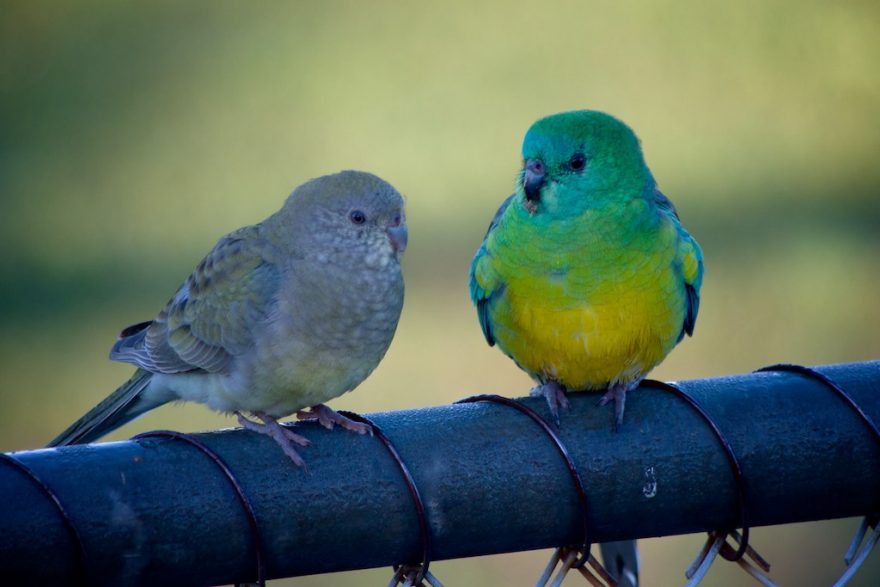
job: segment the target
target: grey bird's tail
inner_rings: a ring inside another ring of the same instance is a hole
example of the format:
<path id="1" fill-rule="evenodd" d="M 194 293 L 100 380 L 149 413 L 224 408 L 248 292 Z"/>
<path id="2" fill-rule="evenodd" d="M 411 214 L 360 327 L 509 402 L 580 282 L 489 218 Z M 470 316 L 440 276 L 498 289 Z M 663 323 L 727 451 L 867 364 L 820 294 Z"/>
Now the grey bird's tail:
<path id="1" fill-rule="evenodd" d="M 92 442 L 148 411 L 166 402 L 147 399 L 143 393 L 151 381 L 152 375 L 149 371 L 138 369 L 130 379 L 50 442 L 47 446 L 52 447 Z"/>
<path id="2" fill-rule="evenodd" d="M 639 579 L 639 558 L 635 539 L 615 542 L 604 543 L 600 545 L 604 565 L 609 572 L 618 582 L 619 587 L 637 587 Z"/>

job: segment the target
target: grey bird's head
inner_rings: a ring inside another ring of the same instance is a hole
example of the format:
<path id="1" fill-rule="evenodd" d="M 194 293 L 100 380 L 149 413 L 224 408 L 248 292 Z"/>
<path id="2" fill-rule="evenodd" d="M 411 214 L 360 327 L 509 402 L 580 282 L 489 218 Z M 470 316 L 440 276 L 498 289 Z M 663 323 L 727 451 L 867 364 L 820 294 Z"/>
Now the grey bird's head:
<path id="1" fill-rule="evenodd" d="M 365 172 L 349 170 L 313 179 L 296 188 L 273 219 L 287 229 L 292 244 L 297 251 L 325 257 L 329 261 L 347 263 L 363 263 L 370 267 L 381 268 L 391 263 L 398 264 L 406 247 L 408 238 L 403 198 L 395 188 L 377 176 Z"/>

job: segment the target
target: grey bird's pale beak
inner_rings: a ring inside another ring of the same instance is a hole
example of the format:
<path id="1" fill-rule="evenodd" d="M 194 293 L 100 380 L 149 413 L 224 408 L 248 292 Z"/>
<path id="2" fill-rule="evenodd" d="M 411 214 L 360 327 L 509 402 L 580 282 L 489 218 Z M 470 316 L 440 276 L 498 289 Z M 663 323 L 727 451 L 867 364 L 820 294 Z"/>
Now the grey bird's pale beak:
<path id="1" fill-rule="evenodd" d="M 401 253 L 405 251 L 408 241 L 408 231 L 405 224 L 400 224 L 400 225 L 386 228 L 386 232 L 394 250 Z"/>

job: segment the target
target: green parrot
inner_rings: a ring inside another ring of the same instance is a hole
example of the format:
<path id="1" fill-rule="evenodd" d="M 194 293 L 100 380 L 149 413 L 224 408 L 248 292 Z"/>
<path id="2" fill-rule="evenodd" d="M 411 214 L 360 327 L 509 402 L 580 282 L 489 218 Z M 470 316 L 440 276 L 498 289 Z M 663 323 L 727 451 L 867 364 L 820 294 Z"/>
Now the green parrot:
<path id="1" fill-rule="evenodd" d="M 584 110 L 551 115 L 531 125 L 522 146 L 523 167 L 517 178 L 515 193 L 501 204 L 470 267 L 470 292 L 483 333 L 490 346 L 495 344 L 538 383 L 531 393 L 544 396 L 557 423 L 559 407 L 568 407 L 566 391 L 605 390 L 600 405 L 615 401 L 615 430 L 622 425 L 626 396 L 686 335 L 692 335 L 699 308 L 703 266 L 701 248 L 682 225 L 672 202 L 660 192 L 645 162 L 636 135 L 623 122 L 603 112 Z"/>
<path id="2" fill-rule="evenodd" d="M 403 198 L 391 185 L 371 174 L 348 170 L 309 181 L 293 191 L 280 210 L 262 222 L 236 230 L 220 239 L 154 320 L 125 328 L 110 352 L 110 358 L 137 366 L 132 378 L 51 442 L 49 447 L 91 442 L 157 406 L 179 400 L 200 402 L 217 411 L 236 414 L 243 427 L 271 436 L 298 466 L 305 463 L 292 445 L 307 446 L 310 441 L 278 423 L 279 418 L 295 413 L 301 418 L 315 418 L 328 429 L 336 425 L 363 434 L 370 427 L 343 417 L 323 403 L 358 386 L 379 363 L 391 343 L 402 310 L 404 286 L 400 263 L 407 241 Z M 247 412 L 261 421 L 246 418 Z"/>

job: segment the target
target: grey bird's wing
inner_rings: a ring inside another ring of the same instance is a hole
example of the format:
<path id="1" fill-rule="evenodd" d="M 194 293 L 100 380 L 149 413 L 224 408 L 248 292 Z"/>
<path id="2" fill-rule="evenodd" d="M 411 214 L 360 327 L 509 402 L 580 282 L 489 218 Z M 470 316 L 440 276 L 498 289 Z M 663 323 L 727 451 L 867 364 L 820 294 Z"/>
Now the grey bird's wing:
<path id="1" fill-rule="evenodd" d="M 242 228 L 223 237 L 200 263 L 160 313 L 155 320 L 130 327 L 124 331 L 110 353 L 110 359 L 131 363 L 149 372 L 166 374 L 196 371 L 217 373 L 226 370 L 234 357 L 248 350 L 253 344 L 253 327 L 269 317 L 280 282 L 280 274 L 275 261 L 277 255 L 273 246 L 261 236 L 259 225 Z"/>

